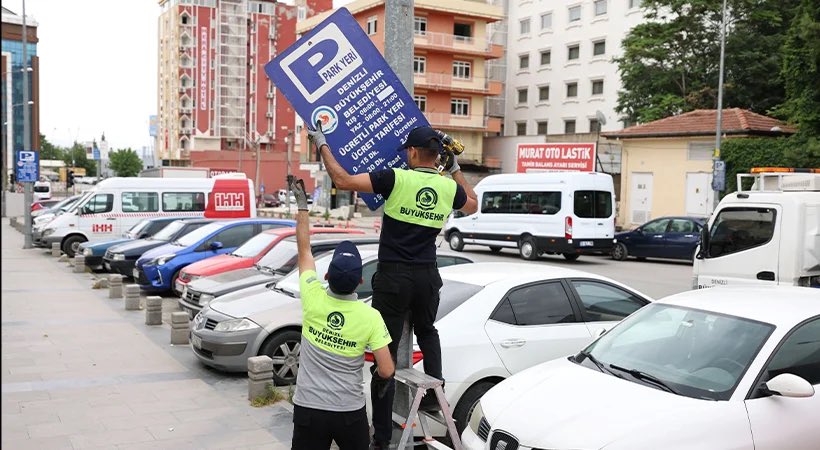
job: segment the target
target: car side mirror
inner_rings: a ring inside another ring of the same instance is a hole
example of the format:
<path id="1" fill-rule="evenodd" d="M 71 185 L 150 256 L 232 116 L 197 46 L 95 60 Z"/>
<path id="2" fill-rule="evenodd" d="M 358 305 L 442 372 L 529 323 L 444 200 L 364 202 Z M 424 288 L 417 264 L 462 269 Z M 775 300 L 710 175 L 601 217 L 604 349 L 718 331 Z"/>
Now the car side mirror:
<path id="1" fill-rule="evenodd" d="M 211 250 L 216 251 L 223 248 L 223 244 L 222 243 L 218 241 L 214 241 L 209 246 Z"/>
<path id="2" fill-rule="evenodd" d="M 700 235 L 700 243 L 697 252 L 695 256 L 696 259 L 704 259 L 709 257 L 708 251 L 709 249 L 710 235 L 708 226 L 705 224 L 701 230 Z"/>
<path id="3" fill-rule="evenodd" d="M 776 376 L 763 384 L 764 390 L 772 394 L 793 398 L 803 398 L 812 397 L 815 391 L 812 385 L 805 379 L 796 375 L 788 373 L 784 373 Z"/>
<path id="4" fill-rule="evenodd" d="M 149 233 L 147 232 L 141 232 L 137 237 L 137 239 L 143 239 L 149 237 Z"/>

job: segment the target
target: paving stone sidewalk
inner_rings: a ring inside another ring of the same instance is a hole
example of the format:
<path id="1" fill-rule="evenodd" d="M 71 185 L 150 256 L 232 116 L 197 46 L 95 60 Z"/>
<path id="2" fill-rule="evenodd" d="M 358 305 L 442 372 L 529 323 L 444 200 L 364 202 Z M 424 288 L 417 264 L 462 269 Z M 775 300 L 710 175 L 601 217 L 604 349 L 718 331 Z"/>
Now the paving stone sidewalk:
<path id="1" fill-rule="evenodd" d="M 107 289 L 91 290 L 92 275 L 71 273 L 69 266 L 42 249 L 22 250 L 23 236 L 2 220 L 2 280 L 2 324 L 2 448 L 17 449 L 107 448 L 111 449 L 260 448 L 277 450 L 290 448 L 292 426 L 290 405 L 278 404 L 262 408 L 252 408 L 247 400 L 247 378 L 243 375 L 226 375 L 206 368 L 197 362 L 188 346 L 170 346 L 169 314 L 175 302 L 166 298 L 163 326 L 144 326 L 144 311 L 124 311 L 122 300 L 108 300 Z"/>

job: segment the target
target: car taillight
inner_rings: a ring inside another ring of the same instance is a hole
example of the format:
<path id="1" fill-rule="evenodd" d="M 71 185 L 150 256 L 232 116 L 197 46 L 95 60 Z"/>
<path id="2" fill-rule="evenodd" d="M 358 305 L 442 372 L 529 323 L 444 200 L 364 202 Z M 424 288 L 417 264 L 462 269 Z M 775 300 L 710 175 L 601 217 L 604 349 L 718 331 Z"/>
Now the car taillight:
<path id="1" fill-rule="evenodd" d="M 33 203 L 31 207 L 31 211 L 35 211 L 37 210 L 42 209 L 42 205 L 38 203 Z"/>
<path id="2" fill-rule="evenodd" d="M 413 365 L 417 364 L 419 362 L 423 359 L 423 353 L 420 351 L 415 351 L 413 352 L 412 361 Z M 366 353 L 365 351 L 365 361 L 373 363 L 375 360 L 374 356 L 371 352 L 367 351 Z"/>
<path id="3" fill-rule="evenodd" d="M 565 238 L 568 239 L 572 239 L 572 218 L 571 216 L 567 216 L 566 218 L 565 216 Z"/>

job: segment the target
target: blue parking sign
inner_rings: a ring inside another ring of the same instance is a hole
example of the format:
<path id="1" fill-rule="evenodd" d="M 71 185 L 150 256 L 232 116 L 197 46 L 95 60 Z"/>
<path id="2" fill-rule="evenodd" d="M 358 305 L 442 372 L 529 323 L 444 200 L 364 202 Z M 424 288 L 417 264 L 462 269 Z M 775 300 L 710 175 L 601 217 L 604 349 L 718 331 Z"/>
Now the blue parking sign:
<path id="1" fill-rule="evenodd" d="M 16 182 L 35 182 L 39 180 L 39 152 L 28 150 L 18 150 L 16 157 Z"/>
<path id="2" fill-rule="evenodd" d="M 340 8 L 325 20 L 265 66 L 266 74 L 289 101 L 302 119 L 313 126 L 320 121 L 328 142 L 338 162 L 351 174 L 367 173 L 386 168 L 406 168 L 406 155 L 400 149 L 411 129 L 429 124 L 409 93 L 347 8 Z M 376 209 L 385 201 L 381 195 L 362 193 L 361 197 L 372 211 Z"/>

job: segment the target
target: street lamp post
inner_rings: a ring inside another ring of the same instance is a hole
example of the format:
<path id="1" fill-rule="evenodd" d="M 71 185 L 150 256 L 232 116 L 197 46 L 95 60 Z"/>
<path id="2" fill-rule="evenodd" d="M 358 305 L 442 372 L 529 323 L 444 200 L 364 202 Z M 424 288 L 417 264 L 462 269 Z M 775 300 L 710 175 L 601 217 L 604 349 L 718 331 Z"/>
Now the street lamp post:
<path id="1" fill-rule="evenodd" d="M 720 200 L 720 187 L 725 180 L 721 182 L 718 177 L 725 177 L 725 172 L 718 170 L 720 165 L 722 165 L 720 153 L 721 144 L 722 124 L 723 91 L 724 77 L 725 40 L 726 28 L 726 9 L 727 1 L 723 0 L 722 6 L 720 44 L 719 78 L 717 108 L 716 141 L 715 150 L 713 154 L 713 179 L 712 184 L 714 195 L 712 208 L 713 212 Z"/>
<path id="2" fill-rule="evenodd" d="M 33 247 L 32 236 L 32 224 L 31 207 L 33 199 L 33 191 L 31 181 L 24 183 L 24 249 L 28 249 Z M 23 119 L 24 145 L 24 150 L 31 150 L 29 111 L 28 75 L 29 69 L 23 70 L 22 85 L 24 114 Z M 28 41 L 26 20 L 25 0 L 22 0 L 22 54 L 24 66 L 28 67 L 28 56 L 27 47 Z"/>
<path id="3" fill-rule="evenodd" d="M 3 139 L 2 154 L 2 186 L 0 186 L 2 190 L 2 199 L 0 209 L 0 217 L 7 217 L 6 192 L 10 187 L 9 184 L 9 169 L 7 165 L 8 153 L 8 146 L 5 138 Z M 5 133 L 9 134 L 8 127 L 12 121 L 8 120 L 3 123 Z M 18 104 L 11 104 L 12 114 L 13 117 L 13 108 L 23 106 L 23 102 Z M 29 101 L 27 105 L 32 105 L 34 101 Z"/>

